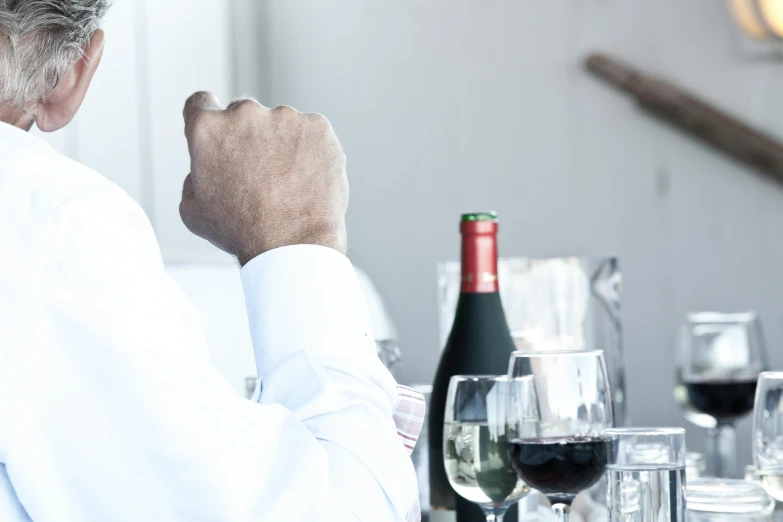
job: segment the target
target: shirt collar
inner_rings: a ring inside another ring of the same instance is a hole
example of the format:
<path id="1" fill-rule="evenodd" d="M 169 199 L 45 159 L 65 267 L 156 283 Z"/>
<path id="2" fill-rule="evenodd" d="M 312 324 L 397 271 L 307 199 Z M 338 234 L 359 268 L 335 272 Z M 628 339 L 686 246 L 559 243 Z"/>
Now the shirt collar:
<path id="1" fill-rule="evenodd" d="M 15 143 L 29 147 L 41 148 L 49 150 L 53 150 L 49 144 L 41 138 L 19 128 L 4 122 L 0 122 L 0 142 L 9 143 L 15 142 Z"/>

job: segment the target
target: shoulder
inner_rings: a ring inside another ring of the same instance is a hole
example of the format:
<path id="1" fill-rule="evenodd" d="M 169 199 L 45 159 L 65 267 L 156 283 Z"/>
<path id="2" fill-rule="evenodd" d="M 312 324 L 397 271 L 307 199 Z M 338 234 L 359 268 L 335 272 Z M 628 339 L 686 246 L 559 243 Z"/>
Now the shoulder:
<path id="1" fill-rule="evenodd" d="M 104 262 L 130 255 L 152 265 L 161 264 L 159 251 L 152 228 L 144 212 L 135 201 L 119 187 L 94 170 L 62 155 L 35 137 L 9 131 L 0 127 L 0 222 L 7 225 L 0 228 L 0 244 L 8 245 L 10 253 L 5 260 L 6 274 L 16 274 L 16 282 L 0 276 L 0 288 L 4 279 L 7 284 L 18 287 L 45 266 L 60 263 L 66 258 L 76 261 L 93 259 Z"/>
<path id="2" fill-rule="evenodd" d="M 119 281 L 127 281 L 130 286 L 138 281 L 131 275 L 137 273 L 144 278 L 157 281 L 149 275 L 163 273 L 163 265 L 152 228 L 142 209 L 120 188 L 93 170 L 29 140 L 18 143 L 4 143 L 0 138 L 0 225 L 0 244 L 5 246 L 0 264 L 0 309 L 14 310 L 13 314 L 0 317 L 0 337 L 7 337 L 15 332 L 24 335 L 21 325 L 47 300 L 116 289 Z"/>
<path id="3" fill-rule="evenodd" d="M 148 224 L 144 213 L 131 197 L 119 187 L 98 172 L 74 160 L 62 155 L 35 137 L 25 137 L 25 140 L 10 143 L 0 142 L 0 211 L 0 215 L 26 233 L 45 233 L 52 223 L 88 215 L 92 212 L 100 212 L 102 220 L 119 220 L 143 228 Z"/>
<path id="4" fill-rule="evenodd" d="M 15 194 L 15 200 L 28 200 L 30 204 L 22 205 L 13 217 L 13 222 L 27 224 L 18 228 L 40 237 L 35 257 L 45 264 L 58 269 L 58 278 L 78 272 L 83 276 L 101 275 L 95 268 L 111 266 L 116 270 L 135 267 L 139 270 L 146 268 L 162 269 L 162 261 L 153 229 L 143 209 L 121 188 L 94 170 L 51 149 L 37 148 L 34 153 L 16 154 L 14 164 L 9 166 L 14 178 L 6 194 Z"/>
<path id="5" fill-rule="evenodd" d="M 123 190 L 104 178 L 100 178 L 82 190 L 62 200 L 57 207 L 50 224 L 47 242 L 53 259 L 58 259 L 61 266 L 69 266 L 79 270 L 93 271 L 97 268 L 105 269 L 110 265 L 113 272 L 155 270 L 162 270 L 163 264 L 153 229 L 143 209 Z"/>
<path id="6" fill-rule="evenodd" d="M 0 141 L 0 186 L 5 187 L 4 194 L 10 196 L 20 196 L 28 198 L 35 203 L 38 218 L 44 218 L 56 210 L 59 205 L 72 197 L 92 188 L 113 185 L 110 181 L 94 170 L 78 162 L 59 153 L 37 137 L 25 136 L 14 141 Z"/>

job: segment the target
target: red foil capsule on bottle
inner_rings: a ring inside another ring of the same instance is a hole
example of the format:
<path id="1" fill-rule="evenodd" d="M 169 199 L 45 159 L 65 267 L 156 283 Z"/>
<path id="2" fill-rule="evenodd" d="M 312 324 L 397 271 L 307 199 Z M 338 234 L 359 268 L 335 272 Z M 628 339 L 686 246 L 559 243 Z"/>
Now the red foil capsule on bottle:
<path id="1" fill-rule="evenodd" d="M 487 293 L 498 292 L 497 261 L 497 238 L 498 224 L 497 220 L 479 220 L 475 221 L 462 221 L 459 226 L 462 237 L 462 274 L 461 293 Z"/>

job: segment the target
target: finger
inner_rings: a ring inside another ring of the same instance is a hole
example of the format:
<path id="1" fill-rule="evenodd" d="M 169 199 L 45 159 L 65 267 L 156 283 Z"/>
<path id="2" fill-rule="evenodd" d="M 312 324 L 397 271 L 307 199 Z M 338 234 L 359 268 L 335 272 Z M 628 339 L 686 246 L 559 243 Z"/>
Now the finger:
<path id="1" fill-rule="evenodd" d="M 220 106 L 218 100 L 211 92 L 199 91 L 190 96 L 186 101 L 183 111 L 183 115 L 185 122 L 186 134 L 189 134 L 188 130 L 192 125 L 194 120 L 197 115 L 206 111 L 220 111 Z"/>
<path id="2" fill-rule="evenodd" d="M 188 175 L 183 184 L 182 198 L 179 207 L 180 216 L 183 222 L 188 229 L 196 235 L 201 230 L 197 222 L 198 208 L 192 183 L 192 179 L 190 175 Z"/>
<path id="3" fill-rule="evenodd" d="M 205 238 L 206 234 L 204 232 L 205 225 L 196 212 L 194 200 L 183 200 L 180 204 L 180 216 L 183 223 L 190 232 L 199 237 Z"/>
<path id="4" fill-rule="evenodd" d="M 192 175 L 188 174 L 185 179 L 183 185 L 182 196 L 182 200 L 189 199 L 195 199 L 195 191 L 193 185 Z"/>
<path id="5" fill-rule="evenodd" d="M 180 216 L 184 225 L 191 233 L 208 241 L 218 248 L 227 252 L 232 255 L 236 255 L 233 249 L 217 240 L 218 235 L 209 219 L 205 219 L 202 215 L 198 204 L 195 198 L 183 198 L 179 206 Z M 186 192 L 186 187 L 183 187 L 183 193 Z"/>
<path id="6" fill-rule="evenodd" d="M 231 111 L 246 104 L 254 104 L 266 109 L 266 107 L 253 97 L 244 97 L 233 100 L 226 109 L 227 111 Z"/>

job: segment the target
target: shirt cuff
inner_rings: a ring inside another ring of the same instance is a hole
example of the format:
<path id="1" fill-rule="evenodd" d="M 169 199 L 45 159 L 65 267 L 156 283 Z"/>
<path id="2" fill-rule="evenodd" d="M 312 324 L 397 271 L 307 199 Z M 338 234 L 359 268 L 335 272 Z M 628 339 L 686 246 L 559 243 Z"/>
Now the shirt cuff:
<path id="1" fill-rule="evenodd" d="M 346 256 L 331 248 L 312 245 L 297 245 L 273 249 L 251 260 L 241 270 L 241 274 L 259 377 L 262 378 L 277 365 L 305 349 L 310 357 L 341 358 L 366 358 L 375 352 L 367 346 L 373 341 L 368 314 L 359 283 L 352 265 Z"/>

